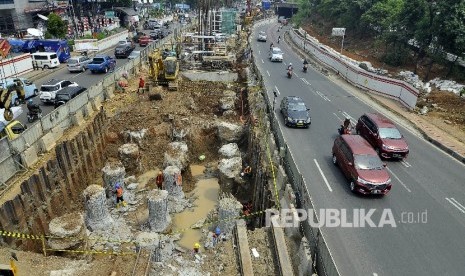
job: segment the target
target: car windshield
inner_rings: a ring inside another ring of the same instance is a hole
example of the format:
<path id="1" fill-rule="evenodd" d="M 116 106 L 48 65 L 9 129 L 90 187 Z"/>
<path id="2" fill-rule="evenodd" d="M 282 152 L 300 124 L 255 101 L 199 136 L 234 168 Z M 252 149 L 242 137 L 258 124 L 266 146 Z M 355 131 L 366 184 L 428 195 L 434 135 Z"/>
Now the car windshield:
<path id="1" fill-rule="evenodd" d="M 70 100 L 70 96 L 67 94 L 60 94 L 56 95 L 56 100 L 62 100 L 66 101 Z"/>
<path id="2" fill-rule="evenodd" d="M 41 87 L 41 91 L 47 91 L 47 92 L 51 91 L 55 91 L 59 90 L 59 85 L 42 85 Z"/>
<path id="3" fill-rule="evenodd" d="M 68 64 L 75 64 L 79 62 L 75 59 L 69 59 L 68 62 Z"/>
<path id="4" fill-rule="evenodd" d="M 103 63 L 105 61 L 104 58 L 95 58 L 92 60 L 96 63 Z"/>
<path id="5" fill-rule="evenodd" d="M 397 128 L 380 128 L 379 131 L 380 138 L 385 139 L 401 139 L 402 137 L 402 136 L 398 130 Z"/>
<path id="6" fill-rule="evenodd" d="M 295 111 L 306 111 L 307 108 L 306 107 L 304 103 L 303 102 L 299 102 L 297 103 L 289 103 L 289 109 Z"/>
<path id="7" fill-rule="evenodd" d="M 176 62 L 171 60 L 169 60 L 164 63 L 164 64 L 166 67 L 166 72 L 171 75 L 172 74 L 174 74 L 176 70 Z"/>
<path id="8" fill-rule="evenodd" d="M 266 33 L 262 31 L 258 34 L 261 35 L 265 35 Z"/>
<path id="9" fill-rule="evenodd" d="M 379 170 L 383 168 L 384 166 L 380 158 L 376 155 L 354 155 L 354 163 L 357 169 L 364 170 Z"/>
<path id="10" fill-rule="evenodd" d="M 273 54 L 277 54 L 281 55 L 282 53 L 283 52 L 279 49 L 273 49 Z"/>

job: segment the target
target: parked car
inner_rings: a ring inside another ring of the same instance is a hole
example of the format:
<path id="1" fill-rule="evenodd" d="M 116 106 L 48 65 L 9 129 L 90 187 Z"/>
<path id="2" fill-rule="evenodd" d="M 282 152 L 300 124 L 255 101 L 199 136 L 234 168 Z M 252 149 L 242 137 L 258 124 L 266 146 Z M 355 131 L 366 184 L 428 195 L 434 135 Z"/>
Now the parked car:
<path id="1" fill-rule="evenodd" d="M 132 51 L 130 55 L 128 57 L 129 60 L 135 59 L 135 58 L 139 57 L 141 52 L 139 51 Z"/>
<path id="2" fill-rule="evenodd" d="M 0 82 L 0 88 L 5 88 L 11 91 L 15 91 L 16 90 L 18 85 L 24 87 L 25 97 L 26 99 L 35 96 L 39 95 L 39 91 L 34 83 L 24 78 L 7 78 L 5 79 L 1 79 Z M 14 92 L 11 99 L 14 106 L 17 106 L 21 104 L 20 100 L 16 92 Z"/>
<path id="3" fill-rule="evenodd" d="M 258 41 L 266 42 L 267 40 L 267 36 L 265 32 L 264 31 L 260 31 L 258 35 L 257 40 Z"/>
<path id="4" fill-rule="evenodd" d="M 366 113 L 359 118 L 356 127 L 356 132 L 366 139 L 374 148 L 377 153 L 383 158 L 388 158 L 403 159 L 407 157 L 409 153 L 409 148 L 406 140 L 391 120 L 378 113 Z"/>
<path id="5" fill-rule="evenodd" d="M 269 53 L 269 57 L 270 61 L 275 62 L 275 61 L 279 62 L 283 62 L 283 53 L 280 48 L 274 47 L 273 47 Z"/>
<path id="6" fill-rule="evenodd" d="M 64 88 L 70 86 L 78 86 L 77 82 L 72 82 L 68 80 L 63 80 L 51 79 L 42 85 L 40 89 L 40 94 L 39 98 L 44 104 L 49 103 L 54 103 L 56 95 L 56 94 Z"/>
<path id="7" fill-rule="evenodd" d="M 87 56 L 75 56 L 77 57 L 72 57 L 68 60 L 67 67 L 69 72 L 83 72 L 87 69 L 87 65 L 93 60 Z"/>
<path id="8" fill-rule="evenodd" d="M 139 46 L 144 47 L 142 46 L 147 46 L 151 41 L 150 37 L 146 35 L 139 38 Z"/>
<path id="9" fill-rule="evenodd" d="M 340 135 L 335 139 L 332 150 L 332 161 L 335 165 L 339 166 L 342 172 L 349 181 L 349 187 L 352 192 L 357 192 L 363 194 L 376 194 L 385 195 L 392 189 L 391 179 L 386 168 L 377 153 L 365 139 L 358 135 Z"/>
<path id="10" fill-rule="evenodd" d="M 133 50 L 133 48 L 128 45 L 118 45 L 115 49 L 115 50 L 114 54 L 116 58 L 127 58 Z"/>
<path id="11" fill-rule="evenodd" d="M 287 96 L 282 99 L 280 106 L 280 111 L 284 118 L 284 122 L 286 126 L 303 127 L 307 128 L 311 125 L 310 109 L 306 105 L 303 100 L 299 97 L 293 96 Z"/>
<path id="12" fill-rule="evenodd" d="M 56 108 L 66 103 L 80 94 L 86 91 L 87 89 L 83 87 L 79 86 L 68 86 L 56 93 L 54 104 L 55 108 Z"/>
<path id="13" fill-rule="evenodd" d="M 102 55 L 98 55 L 93 58 L 92 62 L 88 64 L 88 68 L 92 73 L 101 72 L 107 72 L 114 68 L 116 64 L 116 60 L 112 58 L 109 56 Z"/>

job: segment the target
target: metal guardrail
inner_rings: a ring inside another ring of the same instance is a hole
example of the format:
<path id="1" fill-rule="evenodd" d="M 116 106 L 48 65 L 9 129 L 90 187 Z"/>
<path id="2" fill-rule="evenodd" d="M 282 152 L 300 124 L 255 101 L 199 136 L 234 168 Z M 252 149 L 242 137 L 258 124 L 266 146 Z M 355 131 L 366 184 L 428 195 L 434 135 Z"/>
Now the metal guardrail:
<path id="1" fill-rule="evenodd" d="M 291 185 L 296 195 L 297 208 L 301 208 L 307 210 L 311 210 L 314 212 L 313 216 L 318 221 L 320 220 L 314 210 L 314 205 L 310 194 L 307 188 L 307 182 L 303 177 L 295 161 L 282 132 L 278 122 L 278 118 L 273 109 L 273 99 L 270 99 L 269 92 L 264 84 L 262 76 L 252 56 L 252 70 L 265 90 L 264 96 L 267 106 L 268 114 L 273 135 L 282 155 L 283 165 Z M 314 264 L 313 265 L 318 275 L 333 276 L 338 276 L 340 275 L 329 248 L 325 240 L 324 235 L 320 228 L 311 226 L 307 220 L 300 223 L 300 231 L 308 240 L 313 257 Z M 278 106 L 276 102 L 274 107 Z M 255 23 L 254 27 L 258 26 Z"/>

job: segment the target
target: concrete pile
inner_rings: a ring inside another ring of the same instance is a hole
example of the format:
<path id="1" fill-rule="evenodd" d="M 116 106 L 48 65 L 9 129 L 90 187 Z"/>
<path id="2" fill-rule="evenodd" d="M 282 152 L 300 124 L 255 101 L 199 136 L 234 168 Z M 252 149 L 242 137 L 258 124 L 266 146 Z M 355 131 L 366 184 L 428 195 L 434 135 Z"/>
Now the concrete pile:
<path id="1" fill-rule="evenodd" d="M 135 143 L 139 145 L 140 146 L 144 137 L 148 130 L 147 129 L 143 129 L 139 131 L 134 131 L 126 130 L 121 133 L 124 139 L 125 143 Z"/>
<path id="2" fill-rule="evenodd" d="M 219 122 L 217 125 L 218 132 L 218 136 L 222 144 L 232 143 L 236 143 L 240 141 L 241 141 L 244 136 L 245 132 L 243 127 L 242 125 L 234 124 L 226 122 Z"/>
<path id="3" fill-rule="evenodd" d="M 218 211 L 218 226 L 221 230 L 226 236 L 230 236 L 234 227 L 242 212 L 243 207 L 241 203 L 234 198 L 233 196 L 229 196 L 223 195 L 219 202 Z"/>
<path id="4" fill-rule="evenodd" d="M 121 185 L 123 185 L 126 172 L 125 168 L 121 162 L 108 162 L 102 170 L 102 175 L 104 183 L 105 191 L 107 197 L 111 197 L 112 194 L 115 188 L 115 186 L 118 182 Z"/>
<path id="5" fill-rule="evenodd" d="M 91 230 L 105 229 L 114 222 L 110 214 L 106 205 L 105 189 L 100 186 L 96 185 L 90 185 L 84 190 L 83 194 L 84 198 L 85 214 L 85 221 L 87 228 Z"/>
<path id="6" fill-rule="evenodd" d="M 152 251 L 151 260 L 153 262 L 165 262 L 171 259 L 173 256 L 174 251 L 176 246 L 175 246 L 174 242 L 177 238 L 177 236 L 169 236 L 151 232 L 141 232 L 136 236 L 135 240 L 136 246 L 140 248 L 144 248 Z"/>
<path id="7" fill-rule="evenodd" d="M 131 173 L 136 173 L 140 171 L 141 169 L 141 162 L 140 157 L 141 157 L 138 144 L 130 143 L 128 144 L 123 144 L 118 150 L 119 153 L 119 157 L 126 170 L 127 171 Z"/>
<path id="8" fill-rule="evenodd" d="M 234 112 L 236 99 L 236 94 L 234 91 L 230 90 L 226 90 L 224 91 L 223 92 L 223 97 L 219 99 L 220 110 L 224 113 L 221 115 L 226 116 L 235 116 L 237 115 L 235 111 Z"/>
<path id="9" fill-rule="evenodd" d="M 84 226 L 84 219 L 81 213 L 74 212 L 60 217 L 53 218 L 49 225 L 49 229 L 50 235 L 57 238 L 49 238 L 47 242 L 49 246 L 53 249 L 62 250 L 67 249 L 71 249 L 80 247 L 82 243 L 85 239 L 86 233 L 86 229 Z"/>
<path id="10" fill-rule="evenodd" d="M 186 143 L 184 142 L 173 142 L 168 145 L 168 149 L 166 153 L 165 151 L 164 157 L 164 161 L 163 166 L 166 167 L 170 166 L 174 166 L 178 167 L 181 171 L 185 171 L 189 164 L 188 147 Z"/>
<path id="11" fill-rule="evenodd" d="M 168 192 L 164 190 L 160 190 L 156 189 L 151 191 L 148 196 L 149 221 L 149 225 L 152 231 L 157 232 L 164 232 L 168 228 L 171 223 L 171 218 L 168 212 Z"/>
<path id="12" fill-rule="evenodd" d="M 220 191 L 226 193 L 232 193 L 235 187 L 237 181 L 238 184 L 237 178 L 239 178 L 242 168 L 242 157 L 233 157 L 228 159 L 221 159 L 218 165 L 219 174 L 218 178 L 219 178 Z"/>
<path id="13" fill-rule="evenodd" d="M 240 157 L 241 155 L 241 153 L 237 144 L 235 143 L 228 143 L 230 144 L 226 144 L 221 147 L 218 152 L 222 157 L 227 158 Z"/>

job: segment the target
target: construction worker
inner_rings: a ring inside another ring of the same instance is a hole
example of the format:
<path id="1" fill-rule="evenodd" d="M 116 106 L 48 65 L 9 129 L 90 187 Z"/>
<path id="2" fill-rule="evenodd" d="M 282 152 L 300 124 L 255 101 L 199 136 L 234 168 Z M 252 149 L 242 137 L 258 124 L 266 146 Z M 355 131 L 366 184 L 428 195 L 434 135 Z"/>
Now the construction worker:
<path id="1" fill-rule="evenodd" d="M 124 201 L 123 194 L 123 190 L 120 184 L 118 182 L 115 186 L 116 200 L 116 207 L 119 208 L 120 202 L 121 202 L 124 207 L 128 204 Z"/>
<path id="2" fill-rule="evenodd" d="M 200 245 L 197 241 L 194 245 L 193 251 L 195 252 L 193 253 L 199 253 Z"/>
<path id="3" fill-rule="evenodd" d="M 213 246 L 217 246 L 216 245 L 218 242 L 219 236 L 220 238 L 221 232 L 219 226 L 217 226 L 214 233 L 213 234 Z"/>
<path id="4" fill-rule="evenodd" d="M 157 176 L 156 179 L 156 184 L 158 188 L 158 189 L 162 190 L 162 186 L 164 181 L 164 177 L 161 171 L 160 171 Z"/>
<path id="5" fill-rule="evenodd" d="M 245 166 L 242 173 L 241 172 L 241 176 L 247 176 L 247 177 L 251 176 L 252 169 L 251 168 L 248 164 L 245 164 Z"/>
<path id="6" fill-rule="evenodd" d="M 145 82 L 143 78 L 141 77 L 140 76 L 139 83 L 139 87 L 138 91 L 139 93 L 143 93 L 144 91 L 145 86 Z"/>

